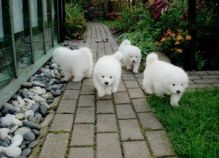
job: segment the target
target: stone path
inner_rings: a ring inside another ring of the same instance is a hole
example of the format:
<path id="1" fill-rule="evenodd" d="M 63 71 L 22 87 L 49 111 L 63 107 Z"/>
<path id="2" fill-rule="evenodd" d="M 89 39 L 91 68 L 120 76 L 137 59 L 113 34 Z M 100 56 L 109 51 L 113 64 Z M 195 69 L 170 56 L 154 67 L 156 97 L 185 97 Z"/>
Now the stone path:
<path id="1" fill-rule="evenodd" d="M 176 157 L 162 125 L 154 115 L 146 100 L 141 84 L 142 80 L 142 74 L 134 74 L 123 69 L 122 76 L 119 88 L 119 91 L 111 96 L 109 96 L 102 98 L 98 98 L 94 89 L 92 79 L 85 79 L 80 83 L 69 82 L 66 87 L 63 95 L 61 99 L 48 133 L 39 155 L 40 158 L 111 158 L 129 158 L 172 157 Z M 111 34 L 108 28 L 104 25 L 96 23 L 89 23 L 88 26 L 86 41 L 77 44 L 88 46 L 92 49 L 94 56 L 94 60 L 107 54 L 111 54 L 117 50 L 118 46 Z M 194 87 L 201 87 L 196 85 L 196 83 L 200 84 L 205 77 L 212 76 L 212 83 L 207 84 L 213 86 L 213 81 L 217 81 L 214 85 L 218 84 L 218 71 L 213 74 L 215 75 L 210 75 L 211 72 L 203 72 L 199 74 L 190 73 L 192 80 L 191 82 Z"/>

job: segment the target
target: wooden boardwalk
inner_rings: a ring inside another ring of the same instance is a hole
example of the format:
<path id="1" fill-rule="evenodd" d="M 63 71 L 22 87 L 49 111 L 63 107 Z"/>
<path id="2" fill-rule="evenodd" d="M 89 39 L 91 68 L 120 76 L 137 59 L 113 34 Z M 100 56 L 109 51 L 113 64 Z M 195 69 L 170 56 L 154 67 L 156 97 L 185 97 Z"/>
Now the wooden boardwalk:
<path id="1" fill-rule="evenodd" d="M 94 89 L 92 79 L 85 79 L 79 83 L 69 82 L 65 88 L 64 94 L 61 96 L 59 104 L 53 120 L 48 130 L 49 130 L 44 143 L 39 154 L 39 158 L 124 158 L 144 158 L 159 157 L 172 158 L 176 157 L 175 153 L 172 148 L 165 131 L 162 125 L 154 115 L 146 100 L 144 92 L 142 88 L 142 74 L 134 74 L 123 69 L 121 83 L 120 81 L 119 91 L 111 96 L 109 96 L 102 98 L 98 98 Z M 109 30 L 105 25 L 97 23 L 89 23 L 86 37 L 84 42 L 77 43 L 77 45 L 91 47 L 95 61 L 102 56 L 114 53 L 118 49 L 118 45 Z M 191 71 L 190 76 L 199 76 L 201 74 L 193 74 Z"/>

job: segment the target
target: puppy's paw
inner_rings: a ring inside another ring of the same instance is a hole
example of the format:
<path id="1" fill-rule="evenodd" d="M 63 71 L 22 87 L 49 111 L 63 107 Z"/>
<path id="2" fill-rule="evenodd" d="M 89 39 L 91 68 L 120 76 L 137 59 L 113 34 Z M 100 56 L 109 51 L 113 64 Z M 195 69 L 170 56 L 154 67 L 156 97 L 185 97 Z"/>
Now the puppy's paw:
<path id="1" fill-rule="evenodd" d="M 113 93 L 110 91 L 106 91 L 106 95 L 111 95 Z"/>
<path id="2" fill-rule="evenodd" d="M 83 79 L 73 78 L 75 79 L 72 79 L 73 82 L 79 82 Z"/>
<path id="3" fill-rule="evenodd" d="M 118 91 L 118 87 L 113 87 L 112 90 L 113 94 L 114 93 Z"/>
<path id="4" fill-rule="evenodd" d="M 98 97 L 102 97 L 105 96 L 105 93 L 98 93 Z"/>
<path id="5" fill-rule="evenodd" d="M 134 68 L 133 73 L 138 73 L 138 70 L 135 70 Z"/>
<path id="6" fill-rule="evenodd" d="M 175 107 L 179 107 L 180 105 L 178 103 L 174 103 L 170 102 L 171 106 Z"/>

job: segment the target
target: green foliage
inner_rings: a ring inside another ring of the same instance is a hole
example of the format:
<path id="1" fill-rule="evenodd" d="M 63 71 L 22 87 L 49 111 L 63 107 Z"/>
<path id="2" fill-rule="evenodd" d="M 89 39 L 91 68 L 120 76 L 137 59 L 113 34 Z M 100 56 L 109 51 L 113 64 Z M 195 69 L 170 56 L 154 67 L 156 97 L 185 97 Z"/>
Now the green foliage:
<path id="1" fill-rule="evenodd" d="M 180 102 L 180 107 L 176 108 L 171 107 L 169 103 L 169 97 L 161 98 L 154 96 L 149 97 L 148 100 L 150 104 L 154 110 L 160 121 L 161 121 L 165 128 L 177 154 L 181 158 L 217 158 L 219 155 L 219 137 L 218 133 L 219 129 L 219 106 L 219 87 L 214 89 L 208 90 L 190 91 L 185 93 Z"/>
<path id="2" fill-rule="evenodd" d="M 85 32 L 86 28 L 86 21 L 84 17 L 84 14 L 82 8 L 78 5 L 66 4 L 66 26 L 67 36 L 71 37 L 72 38 L 76 38 L 81 39 L 84 32 Z"/>

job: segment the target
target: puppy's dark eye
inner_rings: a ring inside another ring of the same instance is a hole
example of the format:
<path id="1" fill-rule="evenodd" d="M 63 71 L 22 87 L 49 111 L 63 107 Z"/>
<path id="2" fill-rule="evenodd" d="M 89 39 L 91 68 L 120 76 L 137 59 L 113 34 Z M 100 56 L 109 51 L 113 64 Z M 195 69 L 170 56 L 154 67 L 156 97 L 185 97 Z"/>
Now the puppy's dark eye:
<path id="1" fill-rule="evenodd" d="M 182 87 L 184 84 L 181 84 Z"/>
<path id="2" fill-rule="evenodd" d="M 112 79 L 112 76 L 110 76 L 110 79 Z"/>
<path id="3" fill-rule="evenodd" d="M 172 86 L 175 86 L 175 84 L 172 84 Z"/>
<path id="4" fill-rule="evenodd" d="M 104 76 L 100 76 L 103 78 L 104 78 Z"/>
<path id="5" fill-rule="evenodd" d="M 133 57 L 131 56 L 130 56 L 131 58 Z"/>
<path id="6" fill-rule="evenodd" d="M 138 58 L 137 55 L 136 58 Z"/>

